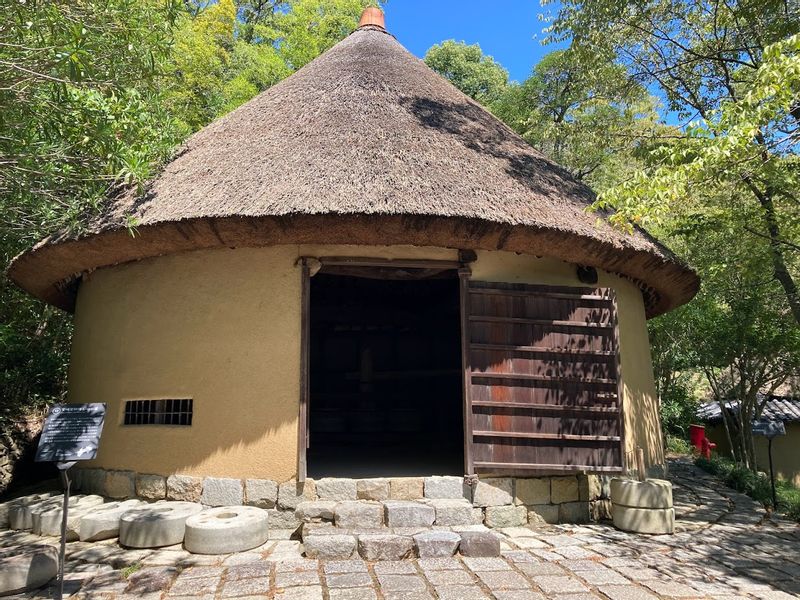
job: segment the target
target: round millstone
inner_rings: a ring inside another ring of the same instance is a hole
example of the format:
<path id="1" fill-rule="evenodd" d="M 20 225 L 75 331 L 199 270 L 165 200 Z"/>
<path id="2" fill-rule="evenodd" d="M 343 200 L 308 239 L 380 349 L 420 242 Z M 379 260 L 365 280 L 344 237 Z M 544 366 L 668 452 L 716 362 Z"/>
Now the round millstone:
<path id="1" fill-rule="evenodd" d="M 120 517 L 119 543 L 124 546 L 134 548 L 154 548 L 182 543 L 184 539 L 186 520 L 190 517 L 202 511 L 201 504 L 176 501 L 160 502 L 140 508 L 129 510 Z"/>
<path id="2" fill-rule="evenodd" d="M 614 526 L 624 531 L 646 534 L 673 534 L 675 517 L 674 508 L 636 508 L 617 505 L 612 505 L 612 516 Z"/>
<path id="3" fill-rule="evenodd" d="M 8 517 L 10 529 L 21 530 L 31 529 L 33 525 L 31 511 L 35 506 L 59 497 L 54 497 L 52 493 L 45 493 L 43 494 L 35 494 L 17 498 L 8 502 Z"/>
<path id="4" fill-rule="evenodd" d="M 38 588 L 45 585 L 57 574 L 58 566 L 58 554 L 56 548 L 52 546 L 43 545 L 39 546 L 32 546 L 0 552 L 0 596 L 14 594 Z"/>
<path id="5" fill-rule="evenodd" d="M 616 478 L 611 480 L 610 488 L 612 504 L 636 508 L 659 509 L 673 508 L 672 490 L 672 485 L 669 481 L 658 479 L 649 479 L 644 481 Z"/>
<path id="6" fill-rule="evenodd" d="M 89 510 L 82 516 L 78 529 L 78 533 L 80 541 L 98 541 L 119 536 L 120 519 L 123 514 L 135 508 L 144 507 L 145 503 L 139 500 L 134 499 L 124 501 L 107 503 Z"/>
<path id="7" fill-rule="evenodd" d="M 268 539 L 268 513 L 261 508 L 249 506 L 224 506 L 211 509 L 192 516 L 186 519 L 184 545 L 187 551 L 198 554 L 224 554 L 245 551 L 263 545 Z"/>
<path id="8" fill-rule="evenodd" d="M 32 531 L 35 535 L 48 536 L 60 536 L 63 511 L 63 495 L 58 502 L 48 503 L 43 503 L 31 509 Z M 78 529 L 82 516 L 90 509 L 101 505 L 105 502 L 101 496 L 93 495 L 77 495 L 69 498 L 67 516 L 67 522 L 66 537 L 67 541 L 74 541 L 78 539 Z"/>

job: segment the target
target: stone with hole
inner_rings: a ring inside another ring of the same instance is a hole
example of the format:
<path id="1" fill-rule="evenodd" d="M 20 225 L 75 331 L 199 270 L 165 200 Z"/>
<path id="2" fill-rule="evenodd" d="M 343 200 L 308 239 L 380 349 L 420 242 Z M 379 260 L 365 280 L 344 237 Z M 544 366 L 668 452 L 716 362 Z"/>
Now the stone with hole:
<path id="1" fill-rule="evenodd" d="M 121 516 L 128 511 L 135 508 L 143 507 L 145 503 L 136 499 L 126 500 L 126 501 L 106 503 L 91 509 L 83 515 L 77 528 L 80 541 L 97 541 L 114 538 L 119 535 L 119 525 Z"/>
<path id="2" fill-rule="evenodd" d="M 209 509 L 191 516 L 186 520 L 184 542 L 185 550 L 197 554 L 225 554 L 245 551 L 263 545 L 268 540 L 268 515 L 266 510 L 257 507 L 243 506 L 226 506 Z"/>
<path id="3" fill-rule="evenodd" d="M 152 548 L 180 544 L 184 539 L 186 520 L 191 516 L 199 513 L 203 510 L 201 504 L 175 501 L 166 501 L 131 510 L 122 515 L 120 519 L 119 543 L 124 546 L 134 548 Z"/>
<path id="4" fill-rule="evenodd" d="M 435 558 L 450 557 L 454 555 L 458 548 L 461 538 L 459 534 L 449 531 L 432 531 L 416 534 L 413 537 L 419 558 Z"/>
<path id="5" fill-rule="evenodd" d="M 67 512 L 66 533 L 66 541 L 77 541 L 79 537 L 79 526 L 84 515 L 92 509 L 103 505 L 104 500 L 101 496 L 93 495 L 85 496 L 79 495 L 70 498 Z M 38 507 L 32 510 L 32 532 L 37 535 L 56 537 L 60 536 L 63 511 L 63 503 L 48 508 Z"/>
<path id="6" fill-rule="evenodd" d="M 42 545 L 37 545 L 8 550 L 0 551 L 0 596 L 15 594 L 38 588 L 43 586 L 56 576 L 58 569 L 58 552 L 54 546 Z"/>

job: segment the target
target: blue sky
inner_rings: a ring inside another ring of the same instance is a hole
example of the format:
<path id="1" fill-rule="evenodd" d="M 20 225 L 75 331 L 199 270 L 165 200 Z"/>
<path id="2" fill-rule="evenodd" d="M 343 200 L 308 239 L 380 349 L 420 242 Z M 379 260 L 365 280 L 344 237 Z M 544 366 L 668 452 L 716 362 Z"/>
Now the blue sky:
<path id="1" fill-rule="evenodd" d="M 552 46 L 543 47 L 541 43 L 543 23 L 536 16 L 543 11 L 537 0 L 495 0 L 489 8 L 486 1 L 468 0 L 388 0 L 384 6 L 387 28 L 406 48 L 421 58 L 430 46 L 447 39 L 479 44 L 484 52 L 492 56 L 508 70 L 512 79 L 521 81 L 527 78 L 533 65 L 545 54 L 556 48 Z M 550 5 L 546 8 L 553 12 L 558 5 Z"/>

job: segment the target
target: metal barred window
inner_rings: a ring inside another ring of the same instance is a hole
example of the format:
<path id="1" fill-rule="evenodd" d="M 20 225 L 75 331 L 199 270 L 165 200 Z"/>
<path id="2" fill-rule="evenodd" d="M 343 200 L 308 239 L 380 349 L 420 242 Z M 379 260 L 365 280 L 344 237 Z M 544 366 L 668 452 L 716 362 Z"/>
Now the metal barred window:
<path id="1" fill-rule="evenodd" d="M 193 399 L 160 399 L 158 400 L 126 400 L 124 420 L 124 425 L 169 425 L 188 426 L 192 425 L 193 409 Z"/>

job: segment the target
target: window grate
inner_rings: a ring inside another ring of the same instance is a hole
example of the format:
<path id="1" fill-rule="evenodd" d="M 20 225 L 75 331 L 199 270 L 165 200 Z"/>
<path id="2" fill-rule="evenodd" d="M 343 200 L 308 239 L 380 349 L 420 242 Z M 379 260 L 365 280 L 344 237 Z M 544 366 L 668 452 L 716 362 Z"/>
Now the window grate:
<path id="1" fill-rule="evenodd" d="M 168 425 L 191 426 L 193 413 L 193 399 L 160 399 L 158 400 L 132 400 L 126 401 L 124 420 L 124 425 Z"/>

